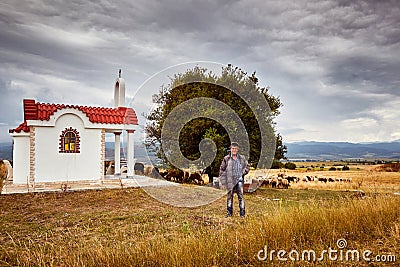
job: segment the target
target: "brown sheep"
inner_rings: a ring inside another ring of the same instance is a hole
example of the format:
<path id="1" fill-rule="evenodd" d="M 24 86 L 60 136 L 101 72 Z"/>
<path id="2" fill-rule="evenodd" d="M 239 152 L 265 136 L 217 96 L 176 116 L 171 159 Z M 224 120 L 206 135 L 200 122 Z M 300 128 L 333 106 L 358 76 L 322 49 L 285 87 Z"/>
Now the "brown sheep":
<path id="1" fill-rule="evenodd" d="M 181 183 L 183 182 L 184 172 L 182 170 L 178 169 L 171 169 L 167 171 L 169 172 L 168 173 L 165 178 L 169 181 L 173 181 Z"/>
<path id="2" fill-rule="evenodd" d="M 157 167 L 151 166 L 146 166 L 145 171 L 145 176 L 151 177 L 154 178 L 162 178 L 162 177 L 159 173 L 159 169 Z"/>
<path id="3" fill-rule="evenodd" d="M 271 185 L 272 188 L 276 188 L 277 187 L 279 182 L 278 179 L 279 178 L 274 178 L 276 177 L 272 178 Z"/>
<path id="4" fill-rule="evenodd" d="M 144 173 L 144 165 L 145 164 L 141 163 L 138 162 L 134 164 L 134 173 L 137 175 L 143 175 Z"/>
<path id="5" fill-rule="evenodd" d="M 202 185 L 204 184 L 204 181 L 199 173 L 195 172 L 193 173 L 191 173 L 188 178 L 188 182 Z"/>
<path id="6" fill-rule="evenodd" d="M 289 183 L 287 179 L 285 178 L 280 178 L 280 181 L 278 177 L 279 182 L 277 186 L 279 188 L 288 189 L 289 185 Z"/>

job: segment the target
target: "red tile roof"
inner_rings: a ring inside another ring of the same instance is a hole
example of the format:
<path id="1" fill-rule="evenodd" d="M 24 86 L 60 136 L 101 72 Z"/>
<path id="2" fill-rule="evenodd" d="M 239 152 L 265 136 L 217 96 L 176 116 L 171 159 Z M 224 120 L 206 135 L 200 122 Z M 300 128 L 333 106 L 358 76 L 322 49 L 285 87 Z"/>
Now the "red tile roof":
<path id="1" fill-rule="evenodd" d="M 137 117 L 135 112 L 132 108 L 122 107 L 115 108 L 95 107 L 85 106 L 71 105 L 59 104 L 37 103 L 33 100 L 29 99 L 23 99 L 24 107 L 24 123 L 23 123 L 15 129 L 11 129 L 9 132 L 11 133 L 16 132 L 18 133 L 22 131 L 29 132 L 29 128 L 26 124 L 26 120 L 49 120 L 51 116 L 58 110 L 66 108 L 71 108 L 76 109 L 81 111 L 88 117 L 90 122 L 94 123 L 109 124 L 126 124 L 137 125 L 138 123 Z"/>
<path id="2" fill-rule="evenodd" d="M 30 132 L 30 128 L 31 127 L 27 126 L 27 122 L 25 120 L 24 122 L 20 124 L 17 128 L 13 129 L 11 129 L 10 128 L 9 133 L 21 133 L 22 131 L 28 133 Z"/>

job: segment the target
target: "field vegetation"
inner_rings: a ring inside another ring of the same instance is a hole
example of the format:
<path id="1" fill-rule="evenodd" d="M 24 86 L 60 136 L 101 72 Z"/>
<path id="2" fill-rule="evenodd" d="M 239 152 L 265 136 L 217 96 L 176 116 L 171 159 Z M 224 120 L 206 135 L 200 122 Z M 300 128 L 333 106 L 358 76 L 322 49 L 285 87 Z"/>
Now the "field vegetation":
<path id="1" fill-rule="evenodd" d="M 0 195 L 0 266 L 244 266 L 397 266 L 400 259 L 400 172 L 388 171 L 383 167 L 377 166 L 351 165 L 349 171 L 305 171 L 300 168 L 293 170 L 276 170 L 264 171 L 264 175 L 275 175 L 280 172 L 300 177 L 304 175 L 327 177 L 352 178 L 352 182 L 301 182 L 291 185 L 289 189 L 260 188 L 255 192 L 245 194 L 247 217 L 242 220 L 236 213 L 230 218 L 225 218 L 225 198 L 197 208 L 180 208 L 161 203 L 137 188 L 72 192 Z M 391 263 L 369 263 L 365 261 L 331 261 L 326 257 L 321 261 L 279 261 L 276 255 L 261 262 L 256 254 L 266 246 L 270 250 L 300 251 L 312 249 L 319 252 L 330 248 L 337 249 L 336 241 L 345 238 L 348 250 L 371 250 L 374 255 L 390 255 Z M 235 198 L 235 212 L 238 200 Z M 359 194 L 361 189 L 365 194 Z"/>
<path id="2" fill-rule="evenodd" d="M 400 197 L 390 188 L 400 184 L 398 173 L 358 171 L 320 172 L 338 176 L 345 174 L 357 179 L 340 187 L 309 187 L 282 189 L 261 188 L 253 193 L 245 194 L 247 217 L 241 220 L 236 212 L 232 218 L 225 218 L 225 197 L 207 205 L 195 208 L 180 208 L 163 204 L 152 198 L 141 189 L 129 189 L 74 192 L 0 195 L 0 265 L 9 266 L 201 266 L 372 266 L 366 261 L 331 261 L 326 257 L 321 261 L 278 261 L 276 254 L 273 260 L 260 261 L 256 254 L 266 246 L 271 250 L 314 250 L 318 252 L 330 248 L 337 249 L 337 239 L 346 239 L 348 249 L 371 250 L 374 254 L 397 256 L 397 262 L 377 263 L 373 266 L 397 266 L 400 259 Z M 355 187 L 366 191 L 364 198 L 355 192 Z M 235 198 L 235 213 L 238 200 Z M 364 179 L 360 185 L 358 179 Z"/>

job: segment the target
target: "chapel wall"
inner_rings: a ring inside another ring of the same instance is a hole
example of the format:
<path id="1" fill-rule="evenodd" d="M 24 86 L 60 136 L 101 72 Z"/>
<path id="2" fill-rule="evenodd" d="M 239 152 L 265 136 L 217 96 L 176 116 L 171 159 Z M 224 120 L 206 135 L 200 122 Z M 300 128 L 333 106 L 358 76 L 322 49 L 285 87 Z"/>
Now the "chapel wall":
<path id="1" fill-rule="evenodd" d="M 29 135 L 24 136 L 14 136 L 13 139 L 14 144 L 13 145 L 13 184 L 29 184 L 30 168 L 30 142 Z"/>
<path id="2" fill-rule="evenodd" d="M 85 128 L 83 122 L 80 117 L 74 114 L 67 113 L 59 117 L 56 122 L 54 127 L 35 127 L 35 182 L 56 182 L 65 181 L 100 180 L 102 173 L 99 167 L 101 163 L 102 152 L 101 148 L 102 134 L 101 129 L 89 129 Z M 60 135 L 65 129 L 70 127 L 79 133 L 79 153 L 60 153 Z"/>

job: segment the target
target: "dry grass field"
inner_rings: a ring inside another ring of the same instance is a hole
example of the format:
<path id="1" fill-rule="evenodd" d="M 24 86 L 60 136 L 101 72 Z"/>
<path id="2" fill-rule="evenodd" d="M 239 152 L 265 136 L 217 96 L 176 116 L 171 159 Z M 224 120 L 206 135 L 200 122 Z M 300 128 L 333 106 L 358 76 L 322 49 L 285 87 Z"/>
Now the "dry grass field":
<path id="1" fill-rule="evenodd" d="M 381 173 L 364 169 L 346 172 L 308 173 L 312 175 L 350 176 L 354 182 L 325 186 L 293 186 L 288 189 L 259 188 L 256 192 L 245 194 L 247 217 L 241 220 L 237 213 L 237 199 L 235 195 L 235 215 L 225 219 L 225 198 L 197 208 L 178 208 L 161 203 L 147 195 L 142 189 L 127 189 L 77 192 L 0 195 L 0 266 L 7 266 L 400 266 L 400 197 L 393 192 L 400 184 L 399 173 Z M 372 258 L 377 255 L 387 255 L 387 263 L 337 259 L 331 261 L 326 255 L 321 261 L 297 260 L 279 260 L 277 256 L 278 250 L 292 251 L 315 250 L 320 257 L 320 252 L 329 248 L 338 249 L 336 243 L 341 237 L 347 241 L 347 249 L 372 252 Z M 256 257 L 265 246 L 270 250 L 275 250 L 272 260 L 268 258 L 263 261 Z M 363 189 L 367 194 L 362 198 L 352 190 Z"/>
<path id="2" fill-rule="evenodd" d="M 330 165 L 324 167 L 325 170 L 321 170 L 317 167 L 310 171 L 302 168 L 294 170 L 268 170 L 268 176 L 275 175 L 279 173 L 283 173 L 289 176 L 295 176 L 301 178 L 308 176 L 314 177 L 351 178 L 353 182 L 349 183 L 324 183 L 320 182 L 314 183 L 299 183 L 292 186 L 292 188 L 313 189 L 322 189 L 349 190 L 354 189 L 363 190 L 367 192 L 378 192 L 382 193 L 393 192 L 400 192 L 400 172 L 393 172 L 381 171 L 383 165 L 350 165 L 350 171 L 329 171 L 328 168 L 334 165 L 339 165 L 339 163 L 330 163 Z M 321 166 L 321 163 L 307 163 L 308 165 Z M 302 162 L 297 165 L 303 164 Z"/>

